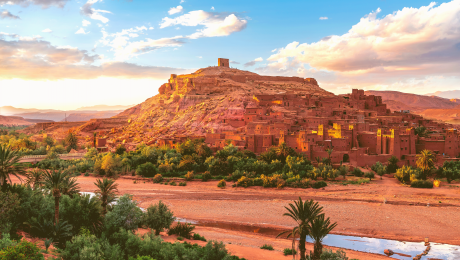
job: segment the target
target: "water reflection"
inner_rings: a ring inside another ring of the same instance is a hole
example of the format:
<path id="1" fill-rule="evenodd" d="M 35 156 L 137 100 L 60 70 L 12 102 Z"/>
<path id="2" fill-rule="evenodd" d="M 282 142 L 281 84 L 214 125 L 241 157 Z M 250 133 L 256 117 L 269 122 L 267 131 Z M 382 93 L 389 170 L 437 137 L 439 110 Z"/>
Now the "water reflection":
<path id="1" fill-rule="evenodd" d="M 403 242 L 392 240 L 373 238 L 360 237 L 337 235 L 331 235 L 333 234 L 327 236 L 323 241 L 324 246 L 325 245 L 344 248 L 364 252 L 382 254 L 385 249 L 390 249 L 397 254 L 391 256 L 392 258 L 401 259 L 409 259 L 423 252 L 426 248 L 423 242 Z M 431 249 L 428 254 L 422 257 L 421 259 L 444 259 L 449 260 L 460 259 L 460 246 L 435 243 L 431 243 Z M 314 242 L 309 238 L 307 238 L 307 242 Z"/>

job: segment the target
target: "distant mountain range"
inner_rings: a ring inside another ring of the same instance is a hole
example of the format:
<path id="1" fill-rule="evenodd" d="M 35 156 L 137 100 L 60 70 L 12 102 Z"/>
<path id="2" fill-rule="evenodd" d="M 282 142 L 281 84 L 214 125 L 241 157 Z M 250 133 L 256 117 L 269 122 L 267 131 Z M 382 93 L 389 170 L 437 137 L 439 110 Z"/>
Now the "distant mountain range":
<path id="1" fill-rule="evenodd" d="M 53 122 L 50 120 L 30 119 L 25 119 L 21 117 L 17 116 L 4 116 L 0 115 L 0 125 L 30 125 L 41 122 Z"/>
<path id="2" fill-rule="evenodd" d="M 457 124 L 460 124 L 460 100 L 452 97 L 444 98 L 434 95 L 419 95 L 399 92 L 397 91 L 366 91 L 365 95 L 371 95 L 382 96 L 383 103 L 387 104 L 387 108 L 393 111 L 405 110 L 409 110 L 413 113 L 422 115 L 426 118 L 435 119 Z"/>
<path id="3" fill-rule="evenodd" d="M 40 109 L 30 108 L 32 109 L 17 108 L 10 106 L 6 106 L 0 107 L 0 115 L 7 116 L 17 116 L 21 117 L 26 120 L 31 119 L 45 120 L 58 121 L 64 121 L 66 120 L 71 122 L 78 121 L 86 121 L 95 118 L 108 118 L 116 115 L 128 108 L 132 106 L 123 106 L 119 105 L 115 106 L 101 105 L 94 105 L 96 106 L 82 107 L 75 110 L 67 110 L 69 111 L 62 110 L 44 109 Z"/>
<path id="4" fill-rule="evenodd" d="M 460 99 L 460 90 L 454 90 L 450 91 L 438 91 L 434 93 L 428 94 L 425 95 L 429 96 L 436 96 L 448 99 Z"/>

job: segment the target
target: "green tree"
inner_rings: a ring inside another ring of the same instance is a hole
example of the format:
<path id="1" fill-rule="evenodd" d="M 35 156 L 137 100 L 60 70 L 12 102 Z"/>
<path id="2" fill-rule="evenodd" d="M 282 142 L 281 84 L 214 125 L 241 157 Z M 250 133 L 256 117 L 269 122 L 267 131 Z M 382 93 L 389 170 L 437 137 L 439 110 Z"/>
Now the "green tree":
<path id="1" fill-rule="evenodd" d="M 325 237 L 337 226 L 337 223 L 331 223 L 329 216 L 326 220 L 324 214 L 320 214 L 319 216 L 312 221 L 309 228 L 310 232 L 309 235 L 314 241 L 314 250 L 312 259 L 315 260 L 320 260 L 322 252 L 322 242 Z"/>
<path id="2" fill-rule="evenodd" d="M 33 187 L 34 190 L 38 187 L 36 186 L 40 187 L 42 183 L 41 183 L 43 176 L 43 171 L 37 168 L 30 170 L 26 175 L 26 184 L 32 187 Z"/>
<path id="3" fill-rule="evenodd" d="M 0 145 L 0 180 L 3 190 L 9 181 L 11 185 L 12 183 L 10 176 L 11 174 L 21 180 L 20 176 L 25 174 L 24 168 L 18 164 L 22 156 L 20 154 L 17 150 L 13 150 L 8 146 L 4 145 Z"/>
<path id="4" fill-rule="evenodd" d="M 289 147 L 286 143 L 282 142 L 283 143 L 280 143 L 276 150 L 276 153 L 277 155 L 283 163 L 286 161 L 287 156 L 292 155 L 290 156 L 295 156 L 296 154 L 296 153 L 293 148 Z"/>
<path id="5" fill-rule="evenodd" d="M 322 207 L 320 207 L 318 203 L 311 200 L 303 202 L 300 196 L 298 201 L 294 201 L 294 204 L 289 203 L 289 207 L 285 207 L 288 212 L 283 214 L 283 216 L 287 216 L 293 219 L 298 225 L 291 231 L 286 231 L 281 233 L 276 237 L 287 234 L 288 239 L 291 235 L 294 238 L 298 234 L 300 238 L 299 242 L 300 258 L 302 260 L 306 260 L 306 249 L 305 244 L 306 238 L 310 232 L 310 226 L 315 219 L 322 213 Z"/>
<path id="6" fill-rule="evenodd" d="M 126 147 L 122 144 L 119 144 L 116 148 L 116 149 L 115 153 L 119 155 L 123 155 L 125 151 L 126 152 L 127 151 Z"/>
<path id="7" fill-rule="evenodd" d="M 424 149 L 426 150 L 421 151 L 421 153 L 416 155 L 416 164 L 418 168 L 422 170 L 423 175 L 422 173 L 421 179 L 426 180 L 427 175 L 430 170 L 434 167 L 435 160 L 436 158 L 432 151 L 428 150 Z"/>
<path id="8" fill-rule="evenodd" d="M 398 157 L 392 156 L 388 159 L 388 164 L 387 169 L 388 173 L 395 173 L 398 168 L 399 168 L 397 164 L 399 161 Z"/>
<path id="9" fill-rule="evenodd" d="M 333 148 L 329 148 L 331 149 L 326 149 L 326 151 L 328 154 L 328 160 L 329 164 L 332 164 L 331 155 L 333 151 Z"/>
<path id="10" fill-rule="evenodd" d="M 116 232 L 120 231 L 120 228 L 124 229 L 128 231 L 133 231 L 137 229 L 142 220 L 142 213 L 141 209 L 137 206 L 137 202 L 132 200 L 132 195 L 126 194 L 119 198 L 117 204 L 113 206 L 113 209 L 106 214 L 105 221 L 105 225 L 106 233 L 110 238 L 110 235 Z"/>
<path id="11" fill-rule="evenodd" d="M 103 178 L 101 182 L 101 179 L 97 179 L 95 183 L 94 183 L 98 189 L 94 192 L 99 195 L 102 202 L 103 212 L 104 216 L 106 214 L 107 210 L 107 204 L 115 199 L 116 195 L 115 192 L 118 192 L 118 184 L 115 183 L 115 180 L 106 178 Z"/>
<path id="12" fill-rule="evenodd" d="M 161 231 L 165 229 L 169 229 L 175 218 L 172 211 L 170 211 L 166 204 L 165 204 L 160 200 L 158 204 L 149 206 L 146 212 L 143 217 L 143 223 L 147 226 L 155 231 L 155 235 L 159 235 Z"/>
<path id="13" fill-rule="evenodd" d="M 77 136 L 75 132 L 69 130 L 66 137 L 65 136 L 65 141 L 68 146 L 72 149 L 77 149 L 78 147 L 78 140 Z"/>
<path id="14" fill-rule="evenodd" d="M 61 190 L 65 184 L 67 176 L 66 177 L 66 172 L 63 171 L 59 169 L 60 170 L 43 170 L 43 182 L 44 186 L 50 190 L 55 200 L 55 218 L 54 220 L 55 224 L 59 224 L 59 200 L 61 196 Z"/>

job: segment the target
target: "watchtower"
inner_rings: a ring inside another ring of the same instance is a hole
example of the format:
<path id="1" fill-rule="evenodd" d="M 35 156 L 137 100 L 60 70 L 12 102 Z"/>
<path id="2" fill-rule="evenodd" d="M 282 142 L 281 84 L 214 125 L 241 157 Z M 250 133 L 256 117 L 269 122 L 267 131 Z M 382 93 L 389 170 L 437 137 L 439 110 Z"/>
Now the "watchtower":
<path id="1" fill-rule="evenodd" d="M 218 58 L 218 66 L 221 67 L 225 67 L 229 68 L 229 59 L 222 58 Z"/>

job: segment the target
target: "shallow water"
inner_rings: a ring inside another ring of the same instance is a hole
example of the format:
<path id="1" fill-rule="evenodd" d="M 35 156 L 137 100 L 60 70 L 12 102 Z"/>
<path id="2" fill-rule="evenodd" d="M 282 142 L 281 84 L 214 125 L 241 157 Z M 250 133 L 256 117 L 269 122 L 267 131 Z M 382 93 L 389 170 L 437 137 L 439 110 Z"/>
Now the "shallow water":
<path id="1" fill-rule="evenodd" d="M 332 246 L 364 252 L 384 255 L 384 249 L 391 249 L 395 254 L 391 256 L 393 258 L 406 260 L 411 259 L 417 255 L 422 253 L 426 248 L 423 242 L 408 242 L 375 238 L 360 237 L 352 236 L 337 235 L 329 234 L 323 241 L 324 245 Z M 275 237 L 283 230 L 267 227 L 259 227 L 248 224 L 240 224 L 216 222 L 211 222 L 193 221 L 199 226 L 213 227 L 230 230 L 257 233 Z M 460 260 L 460 246 L 436 243 L 430 242 L 431 248 L 428 254 L 422 257 L 423 260 L 433 259 Z M 306 241 L 312 243 L 313 241 L 308 237 Z M 187 223 L 192 221 L 187 219 Z"/>
<path id="2" fill-rule="evenodd" d="M 392 240 L 373 238 L 337 235 L 329 234 L 323 241 L 324 245 L 339 247 L 364 252 L 383 254 L 384 249 L 390 249 L 396 254 L 391 256 L 392 257 L 398 259 L 411 259 L 417 255 L 422 253 L 426 248 L 423 242 L 403 242 Z M 435 243 L 430 242 L 431 248 L 428 254 L 422 257 L 421 259 L 444 259 L 449 260 L 460 259 L 460 246 Z M 313 241 L 308 237 L 306 241 L 312 243 Z"/>

